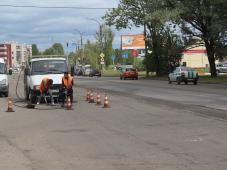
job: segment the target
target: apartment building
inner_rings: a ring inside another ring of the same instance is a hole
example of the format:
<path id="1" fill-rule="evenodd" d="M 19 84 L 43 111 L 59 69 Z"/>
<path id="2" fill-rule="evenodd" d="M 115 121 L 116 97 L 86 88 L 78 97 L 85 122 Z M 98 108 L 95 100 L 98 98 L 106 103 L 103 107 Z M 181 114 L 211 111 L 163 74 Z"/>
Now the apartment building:
<path id="1" fill-rule="evenodd" d="M 25 65 L 27 59 L 31 56 L 32 56 L 32 47 L 33 46 L 24 44 L 20 44 L 13 42 L 6 42 L 4 43 L 0 43 L 0 58 L 3 58 L 6 62 L 9 68 L 10 67 L 20 67 Z"/>

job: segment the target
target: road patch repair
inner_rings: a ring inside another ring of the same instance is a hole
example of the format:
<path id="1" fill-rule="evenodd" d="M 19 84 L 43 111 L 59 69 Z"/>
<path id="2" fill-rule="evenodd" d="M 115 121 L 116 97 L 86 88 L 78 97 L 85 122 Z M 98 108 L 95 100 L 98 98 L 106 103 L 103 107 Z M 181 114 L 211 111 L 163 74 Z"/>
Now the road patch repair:
<path id="1" fill-rule="evenodd" d="M 75 104 L 75 107 L 72 103 L 78 103 L 78 101 L 74 102 L 71 102 L 71 101 L 70 97 L 66 98 L 66 101 L 63 108 L 60 103 L 56 103 L 55 105 L 47 104 L 49 103 L 37 105 L 35 104 L 31 104 L 30 102 L 20 98 L 21 99 L 15 99 L 15 103 L 14 104 L 12 98 L 9 97 L 8 100 L 8 107 L 6 111 L 9 112 L 15 112 L 13 108 L 13 106 L 24 109 L 28 109 L 43 110 L 47 110 L 47 111 L 64 109 L 69 111 L 72 110 L 76 109 L 77 106 Z M 90 104 L 95 104 L 97 107 L 102 105 L 103 104 L 102 108 L 110 108 L 110 104 L 108 95 L 105 93 L 101 94 L 100 92 L 94 92 L 94 90 L 88 89 L 87 88 L 85 96 L 86 100 L 84 100 Z M 103 96 L 103 103 L 101 100 L 102 100 L 102 97 L 100 96 Z M 75 94 L 76 98 L 78 98 L 77 94 L 76 96 Z M 94 94 L 96 94 L 95 98 L 94 95 Z M 82 90 L 81 88 L 80 90 Z"/>

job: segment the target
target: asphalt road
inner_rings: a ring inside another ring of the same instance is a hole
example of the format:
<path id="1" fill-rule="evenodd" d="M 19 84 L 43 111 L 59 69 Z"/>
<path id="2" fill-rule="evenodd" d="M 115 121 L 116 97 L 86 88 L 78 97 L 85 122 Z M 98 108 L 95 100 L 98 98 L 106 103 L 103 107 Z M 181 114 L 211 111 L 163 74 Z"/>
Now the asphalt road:
<path id="1" fill-rule="evenodd" d="M 15 113 L 6 113 L 6 98 L 0 97 L 0 169 L 9 170 L 16 169 L 25 170 L 125 170 L 224 170 L 227 166 L 227 123 L 225 117 L 220 117 L 215 115 L 225 115 L 226 110 L 218 110 L 213 107 L 208 108 L 203 106 L 202 102 L 195 105 L 192 100 L 196 95 L 205 99 L 201 94 L 208 94 L 207 98 L 214 102 L 213 95 L 222 96 L 224 101 L 224 94 L 227 94 L 225 89 L 221 95 L 221 87 L 216 90 L 209 85 L 187 86 L 167 85 L 166 82 L 139 80 L 140 81 L 119 81 L 116 79 L 104 79 L 76 78 L 75 96 L 78 102 L 73 105 L 74 110 L 70 111 L 62 109 L 58 106 L 53 107 L 43 104 L 39 106 L 34 110 L 26 109 L 22 107 L 14 107 Z M 88 86 L 92 87 L 96 92 L 107 93 L 110 99 L 111 108 L 105 109 L 94 104 L 88 104 L 85 100 L 85 90 Z M 15 99 L 15 85 L 17 76 L 13 75 L 11 79 L 10 95 Z M 18 94 L 22 97 L 23 91 L 22 83 L 19 83 Z M 16 105 L 24 106 L 27 103 L 20 102 Z M 180 101 L 181 93 L 185 94 Z M 189 90 L 184 90 L 188 88 L 191 89 L 191 96 Z M 109 89 L 104 91 L 102 88 Z"/>
<path id="2" fill-rule="evenodd" d="M 94 78 L 84 77 L 78 77 L 75 79 L 77 85 L 81 87 L 88 87 L 96 89 L 98 88 L 103 89 L 114 92 L 125 94 L 129 94 L 142 97 L 162 100 L 164 102 L 177 102 L 177 103 L 193 105 L 206 107 L 216 109 L 227 110 L 227 89 L 226 85 L 205 84 L 201 84 L 195 85 L 189 83 L 189 85 L 176 85 L 176 83 L 170 84 L 166 81 L 148 80 L 137 80 L 139 81 L 133 80 L 121 80 L 118 78 L 98 78 L 92 77 Z"/>

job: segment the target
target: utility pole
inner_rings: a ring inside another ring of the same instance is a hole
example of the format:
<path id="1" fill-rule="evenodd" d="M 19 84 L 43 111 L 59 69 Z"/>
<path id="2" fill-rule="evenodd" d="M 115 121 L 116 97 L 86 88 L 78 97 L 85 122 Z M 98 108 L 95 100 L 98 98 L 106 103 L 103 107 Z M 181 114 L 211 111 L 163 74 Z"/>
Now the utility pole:
<path id="1" fill-rule="evenodd" d="M 84 52 L 83 41 L 83 32 L 79 31 L 81 30 L 75 29 L 75 31 L 77 31 L 80 35 L 80 43 L 82 51 L 82 63 L 85 64 L 84 60 L 85 60 Z M 78 45 L 79 47 L 79 42 Z"/>
<path id="2" fill-rule="evenodd" d="M 66 53 L 67 57 L 67 64 L 69 67 L 69 51 L 68 46 L 69 48 L 69 42 L 66 43 L 67 49 Z"/>
<path id="3" fill-rule="evenodd" d="M 147 49 L 148 44 L 147 33 L 146 23 L 144 21 L 144 32 L 145 46 L 145 57 L 147 60 L 148 56 L 148 47 Z M 147 67 L 146 70 L 146 77 L 149 77 L 149 71 Z M 148 65 L 147 62 L 146 65 Z"/>
<path id="4" fill-rule="evenodd" d="M 99 26 L 99 37 L 100 35 L 99 43 L 100 47 L 101 51 L 100 49 L 100 54 L 103 53 L 103 33 L 102 24 L 97 20 L 93 18 L 88 18 L 88 19 L 96 22 Z M 97 56 L 96 61 L 96 66 L 97 68 L 98 58 L 100 56 Z M 103 71 L 104 68 L 102 64 L 101 65 L 101 70 Z"/>

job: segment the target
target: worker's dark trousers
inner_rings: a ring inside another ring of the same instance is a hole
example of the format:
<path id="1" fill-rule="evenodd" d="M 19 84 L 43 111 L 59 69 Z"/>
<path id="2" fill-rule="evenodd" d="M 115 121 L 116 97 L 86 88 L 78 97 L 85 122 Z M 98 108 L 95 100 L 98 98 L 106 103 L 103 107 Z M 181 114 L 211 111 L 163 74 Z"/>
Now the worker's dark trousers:
<path id="1" fill-rule="evenodd" d="M 63 91 L 62 90 L 61 96 L 63 100 L 62 99 L 62 104 L 63 106 L 65 102 L 68 97 L 70 97 L 71 104 L 73 101 L 73 89 L 67 89 Z"/>

